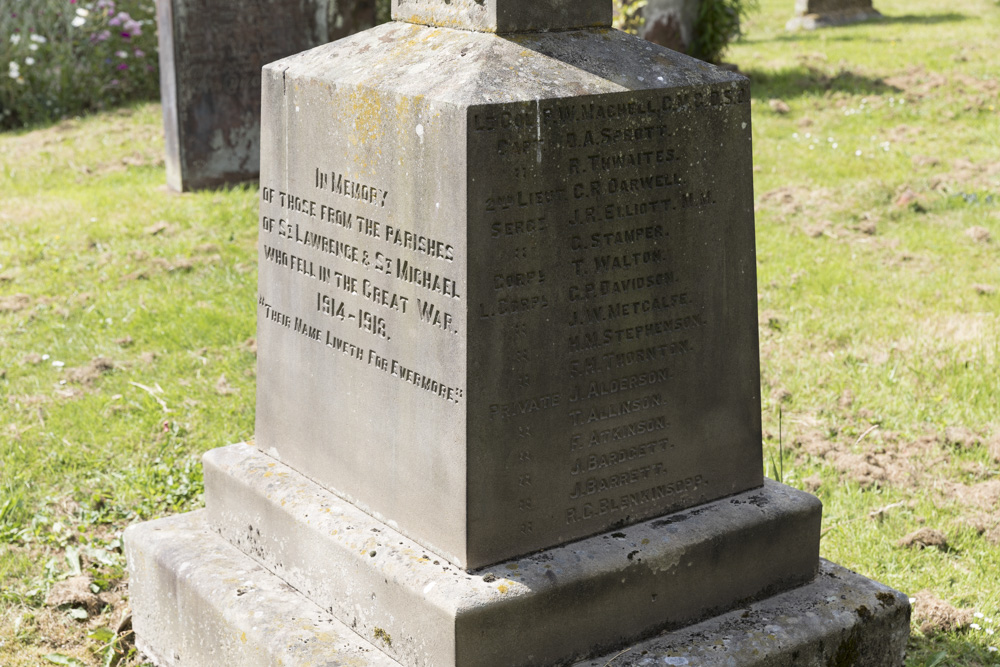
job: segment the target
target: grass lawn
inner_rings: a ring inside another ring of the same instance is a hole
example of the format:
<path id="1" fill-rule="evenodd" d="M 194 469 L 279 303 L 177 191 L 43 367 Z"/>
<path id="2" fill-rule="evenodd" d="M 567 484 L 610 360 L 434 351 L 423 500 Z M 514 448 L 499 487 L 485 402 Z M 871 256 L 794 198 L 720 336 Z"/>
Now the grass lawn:
<path id="1" fill-rule="evenodd" d="M 792 0 L 764 0 L 727 58 L 752 78 L 761 346 L 767 474 L 816 493 L 825 503 L 823 556 L 910 594 L 916 609 L 907 665 L 1000 666 L 1000 272 L 1000 4 L 994 0 L 876 0 L 883 21 L 806 33 L 786 33 Z M 128 523 L 201 506 L 200 453 L 252 437 L 254 402 L 257 193 L 254 187 L 176 196 L 166 190 L 159 106 L 142 105 L 26 132 L 0 134 L 0 665 L 103 664 L 127 604 L 119 537 Z M 75 611 L 57 605 L 75 599 Z"/>

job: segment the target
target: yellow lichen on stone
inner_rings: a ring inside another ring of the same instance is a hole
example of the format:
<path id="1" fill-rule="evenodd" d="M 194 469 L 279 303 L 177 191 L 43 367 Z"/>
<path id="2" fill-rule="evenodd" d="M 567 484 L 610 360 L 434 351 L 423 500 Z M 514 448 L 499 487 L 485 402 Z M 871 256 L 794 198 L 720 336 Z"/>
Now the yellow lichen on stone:
<path id="1" fill-rule="evenodd" d="M 378 160 L 381 156 L 381 145 L 384 139 L 382 128 L 386 125 L 383 121 L 388 119 L 383 118 L 384 112 L 382 95 L 376 90 L 365 87 L 358 87 L 351 90 L 345 116 L 353 119 L 352 133 L 347 137 L 356 150 L 354 157 L 359 173 L 375 174 Z"/>
<path id="2" fill-rule="evenodd" d="M 390 635 L 386 631 L 379 627 L 375 627 L 373 632 L 375 639 L 378 639 L 384 642 L 388 647 L 392 647 L 392 640 Z"/>

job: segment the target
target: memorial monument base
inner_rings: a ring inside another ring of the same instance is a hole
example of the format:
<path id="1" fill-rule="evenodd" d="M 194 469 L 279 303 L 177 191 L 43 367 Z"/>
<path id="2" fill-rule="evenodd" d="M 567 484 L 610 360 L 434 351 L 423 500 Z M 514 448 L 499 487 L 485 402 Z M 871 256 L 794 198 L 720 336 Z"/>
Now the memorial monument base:
<path id="1" fill-rule="evenodd" d="M 235 445 L 206 454 L 206 510 L 134 526 L 125 533 L 133 614 L 139 646 L 157 665 L 427 665 L 567 665 L 602 667 L 616 654 L 614 665 L 662 664 L 793 665 L 901 665 L 909 627 L 907 597 L 832 564 L 822 562 L 816 577 L 820 504 L 812 496 L 769 481 L 762 488 L 472 572 L 458 568 L 248 445 Z"/>

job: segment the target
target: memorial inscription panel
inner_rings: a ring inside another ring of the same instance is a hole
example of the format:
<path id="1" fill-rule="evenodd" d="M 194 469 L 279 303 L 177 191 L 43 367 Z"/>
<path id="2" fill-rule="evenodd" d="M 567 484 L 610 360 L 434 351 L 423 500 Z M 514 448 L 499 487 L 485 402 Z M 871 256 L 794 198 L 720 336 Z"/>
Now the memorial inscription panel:
<path id="1" fill-rule="evenodd" d="M 449 106 L 341 86 L 301 85 L 286 87 L 283 73 L 267 67 L 263 100 L 261 195 L 258 330 L 257 444 L 372 514 L 412 535 L 432 535 L 439 554 L 462 563 L 465 551 L 465 502 L 466 318 L 465 181 L 454 172 L 464 114 Z M 390 117 L 397 126 L 383 130 Z"/>
<path id="2" fill-rule="evenodd" d="M 258 446 L 462 567 L 478 567 L 762 485 L 748 89 L 744 81 L 463 106 L 430 98 L 320 82 L 288 86 L 281 71 L 265 69 L 260 238 Z"/>
<path id="3" fill-rule="evenodd" d="M 480 481 L 487 487 L 470 507 L 470 526 L 483 532 L 471 538 L 496 551 L 517 543 L 517 553 L 587 535 L 707 501 L 761 484 L 757 365 L 743 362 L 757 346 L 755 323 L 755 269 L 748 181 L 732 175 L 731 166 L 749 160 L 748 117 L 739 110 L 747 90 L 726 86 L 683 90 L 656 90 L 472 108 L 469 112 L 469 252 L 480 269 L 470 276 L 470 341 L 489 342 L 469 354 L 470 378 L 492 378 L 479 386 L 469 412 L 469 451 L 486 469 L 506 471 Z"/>

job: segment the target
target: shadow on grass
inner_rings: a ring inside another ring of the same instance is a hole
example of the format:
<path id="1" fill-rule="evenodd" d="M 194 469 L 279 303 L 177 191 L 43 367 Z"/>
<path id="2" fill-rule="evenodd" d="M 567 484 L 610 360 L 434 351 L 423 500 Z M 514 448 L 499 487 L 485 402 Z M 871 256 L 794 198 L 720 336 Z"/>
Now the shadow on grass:
<path id="1" fill-rule="evenodd" d="M 955 12 L 950 12 L 941 14 L 919 15 L 884 16 L 871 22 L 875 23 L 933 25 L 943 23 L 965 21 L 969 19 L 967 15 Z"/>
<path id="2" fill-rule="evenodd" d="M 751 37 L 741 39 L 742 43 L 784 42 L 807 41 L 852 41 L 857 40 L 868 41 L 871 37 L 854 34 L 836 34 L 842 33 L 847 29 L 863 26 L 894 25 L 893 24 L 918 26 L 967 21 L 970 17 L 957 11 L 937 14 L 917 15 L 884 16 L 857 23 L 852 23 L 827 27 L 814 30 L 798 30 L 790 31 L 774 36 L 755 38 Z"/>
<path id="3" fill-rule="evenodd" d="M 752 69 L 741 72 L 751 79 L 751 94 L 754 98 L 761 99 L 779 98 L 788 99 L 810 94 L 822 94 L 828 91 L 837 91 L 855 94 L 875 95 L 901 92 L 899 88 L 886 84 L 882 79 L 865 76 L 848 70 L 841 70 L 833 75 L 811 66 L 802 65 L 777 71 Z"/>

